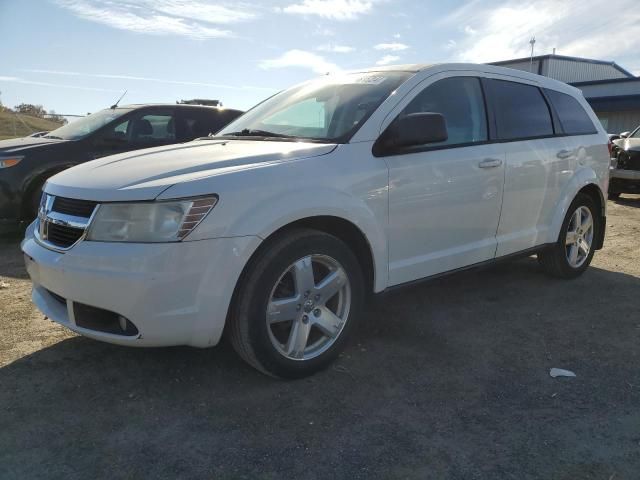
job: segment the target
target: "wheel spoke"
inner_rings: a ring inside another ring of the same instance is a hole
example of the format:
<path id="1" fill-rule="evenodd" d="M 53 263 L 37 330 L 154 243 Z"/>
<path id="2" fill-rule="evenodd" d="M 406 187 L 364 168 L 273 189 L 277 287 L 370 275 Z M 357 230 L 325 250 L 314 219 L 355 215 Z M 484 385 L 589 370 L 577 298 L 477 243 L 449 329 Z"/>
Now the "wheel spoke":
<path id="1" fill-rule="evenodd" d="M 577 249 L 581 251 L 585 256 L 588 255 L 590 248 L 588 244 L 583 240 L 579 240 L 577 246 L 578 244 L 578 248 Z"/>
<path id="2" fill-rule="evenodd" d="M 576 232 L 574 231 L 568 231 L 566 237 L 566 245 L 571 245 L 575 244 L 578 238 L 578 236 Z"/>
<path id="3" fill-rule="evenodd" d="M 587 215 L 585 219 L 583 221 L 581 226 L 584 233 L 586 234 L 592 228 L 593 224 L 593 220 L 591 216 Z"/>
<path id="4" fill-rule="evenodd" d="M 582 223 L 582 215 L 581 210 L 579 207 L 574 214 L 572 222 L 574 229 L 578 229 Z"/>
<path id="5" fill-rule="evenodd" d="M 315 319 L 314 325 L 326 336 L 330 338 L 334 338 L 340 330 L 342 322 L 340 318 L 327 308 L 323 308 L 320 316 Z"/>
<path id="6" fill-rule="evenodd" d="M 310 256 L 307 256 L 296 262 L 293 269 L 296 288 L 298 294 L 301 295 L 306 291 L 310 291 L 314 288 L 315 284 L 312 265 L 312 260 Z"/>
<path id="7" fill-rule="evenodd" d="M 285 350 L 288 355 L 294 358 L 303 358 L 305 348 L 307 344 L 311 326 L 310 322 L 305 323 L 300 320 L 293 322 L 287 343 L 285 347 Z"/>
<path id="8" fill-rule="evenodd" d="M 323 305 L 338 293 L 346 281 L 346 276 L 343 270 L 341 269 L 329 273 L 317 286 L 315 290 L 321 297 L 319 300 Z"/>
<path id="9" fill-rule="evenodd" d="M 274 299 L 269 302 L 267 314 L 268 316 L 268 321 L 270 324 L 294 320 L 299 312 L 299 296 L 283 299 Z"/>
<path id="10" fill-rule="evenodd" d="M 576 265 L 577 264 L 578 256 L 579 249 L 577 245 L 573 244 L 570 248 L 569 256 L 569 260 L 572 265 Z"/>

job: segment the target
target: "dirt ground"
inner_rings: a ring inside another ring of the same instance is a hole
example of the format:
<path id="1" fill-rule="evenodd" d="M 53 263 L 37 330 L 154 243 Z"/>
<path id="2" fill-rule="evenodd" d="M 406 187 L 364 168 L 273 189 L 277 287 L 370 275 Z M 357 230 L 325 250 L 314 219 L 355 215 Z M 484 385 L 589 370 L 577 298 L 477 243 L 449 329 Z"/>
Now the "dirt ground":
<path id="1" fill-rule="evenodd" d="M 16 241 L 0 243 L 0 288 L 0 479 L 67 478 L 279 478 L 560 479 L 640 479 L 640 197 L 625 197 L 609 204 L 607 243 L 584 276 L 574 281 L 552 280 L 540 273 L 534 257 L 452 276 L 392 293 L 375 301 L 359 334 L 334 367 L 309 379 L 293 382 L 274 381 L 245 366 L 226 344 L 206 350 L 184 348 L 128 349 L 81 338 L 44 319 L 30 303 L 30 286 Z M 550 367 L 571 369 L 577 378 L 550 378 Z"/>

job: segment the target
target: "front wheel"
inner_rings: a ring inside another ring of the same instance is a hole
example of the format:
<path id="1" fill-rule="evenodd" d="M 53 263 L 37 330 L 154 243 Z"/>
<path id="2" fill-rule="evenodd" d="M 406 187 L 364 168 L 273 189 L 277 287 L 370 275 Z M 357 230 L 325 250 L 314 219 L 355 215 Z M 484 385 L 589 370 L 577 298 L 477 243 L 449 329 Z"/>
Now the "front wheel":
<path id="1" fill-rule="evenodd" d="M 562 278 L 573 278 L 582 274 L 590 264 L 594 254 L 595 239 L 599 233 L 601 219 L 594 201 L 590 196 L 580 193 L 576 197 L 568 209 L 557 243 L 538 254 L 538 260 L 543 269 L 551 275 Z"/>
<path id="2" fill-rule="evenodd" d="M 354 328 L 363 303 L 364 287 L 362 271 L 354 254 L 340 239 L 319 231 L 303 229 L 286 233 L 264 245 L 247 268 L 232 307 L 228 332 L 233 346 L 243 359 L 257 369 L 272 376 L 284 378 L 300 378 L 314 373 L 326 367 L 337 357 Z"/>

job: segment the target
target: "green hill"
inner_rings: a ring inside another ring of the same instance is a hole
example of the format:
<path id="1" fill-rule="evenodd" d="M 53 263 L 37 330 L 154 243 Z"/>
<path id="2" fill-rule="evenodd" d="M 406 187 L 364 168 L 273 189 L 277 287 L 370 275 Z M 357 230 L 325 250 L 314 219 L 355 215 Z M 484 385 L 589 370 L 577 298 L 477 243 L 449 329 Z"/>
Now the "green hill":
<path id="1" fill-rule="evenodd" d="M 61 126 L 61 124 L 45 119 L 19 114 L 8 111 L 0 111 L 0 140 L 12 138 L 28 136 L 32 133 L 40 131 L 48 131 L 53 130 Z"/>

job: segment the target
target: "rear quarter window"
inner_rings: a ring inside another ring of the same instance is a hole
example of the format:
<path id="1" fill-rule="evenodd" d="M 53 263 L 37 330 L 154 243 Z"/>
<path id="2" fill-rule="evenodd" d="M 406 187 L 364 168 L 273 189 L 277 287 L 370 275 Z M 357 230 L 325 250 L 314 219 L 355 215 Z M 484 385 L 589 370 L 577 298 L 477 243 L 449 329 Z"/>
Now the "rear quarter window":
<path id="1" fill-rule="evenodd" d="M 587 113 L 577 100 L 571 96 L 563 93 L 552 90 L 546 90 L 547 96 L 552 103 L 565 134 L 571 135 L 588 134 L 596 134 L 597 130 Z"/>
<path id="2" fill-rule="evenodd" d="M 496 118 L 499 140 L 514 140 L 550 136 L 554 135 L 553 125 L 550 110 L 542 93 L 538 87 L 514 82 L 499 80 L 490 80 L 488 84 L 490 95 Z"/>

